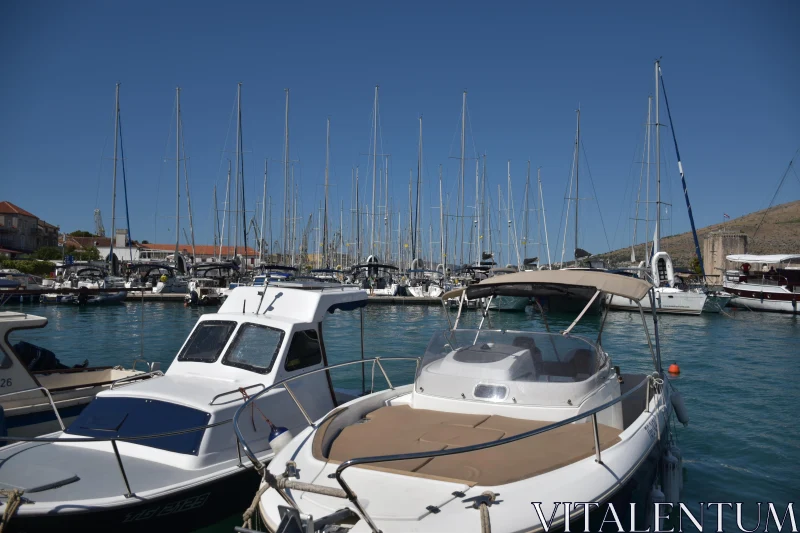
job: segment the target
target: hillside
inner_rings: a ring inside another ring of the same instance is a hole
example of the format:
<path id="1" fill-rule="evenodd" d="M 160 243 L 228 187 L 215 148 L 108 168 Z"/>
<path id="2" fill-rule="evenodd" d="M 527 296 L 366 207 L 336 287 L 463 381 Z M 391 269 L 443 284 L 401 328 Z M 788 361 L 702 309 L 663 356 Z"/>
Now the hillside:
<path id="1" fill-rule="evenodd" d="M 800 200 L 775 206 L 770 209 L 751 213 L 738 218 L 705 227 L 697 230 L 702 248 L 703 237 L 708 233 L 722 230 L 748 234 L 748 253 L 763 254 L 800 253 Z M 687 266 L 696 253 L 691 232 L 681 234 L 662 238 L 661 248 L 669 253 L 677 266 Z M 630 247 L 599 255 L 607 259 L 612 265 L 627 264 L 630 259 Z M 754 239 L 753 235 L 766 211 L 766 217 Z M 637 245 L 637 259 L 642 256 L 643 244 Z"/>

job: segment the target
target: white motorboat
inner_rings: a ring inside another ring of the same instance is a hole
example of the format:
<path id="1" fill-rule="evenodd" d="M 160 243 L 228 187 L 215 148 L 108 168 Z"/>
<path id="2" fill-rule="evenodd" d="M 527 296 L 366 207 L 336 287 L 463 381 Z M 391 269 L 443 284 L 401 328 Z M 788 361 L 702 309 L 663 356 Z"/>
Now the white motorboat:
<path id="1" fill-rule="evenodd" d="M 669 423 L 673 409 L 681 421 L 688 422 L 681 398 L 667 381 L 661 363 L 657 315 L 651 311 L 652 331 L 640 306 L 644 336 L 629 346 L 655 365 L 651 373 L 621 372 L 602 345 L 604 320 L 595 340 L 570 333 L 586 312 L 585 308 L 565 332 L 531 332 L 481 329 L 458 329 L 460 310 L 452 329 L 435 334 L 417 368 L 413 384 L 394 387 L 384 369 L 393 358 L 369 359 L 387 378 L 388 388 L 350 401 L 320 418 L 280 449 L 264 471 L 261 488 L 245 517 L 257 510 L 268 531 L 295 532 L 325 531 L 376 532 L 509 532 L 563 530 L 567 521 L 574 531 L 597 530 L 611 503 L 624 527 L 653 525 L 653 517 L 644 516 L 654 501 L 677 502 L 682 481 L 680 452 L 674 444 Z M 460 301 L 510 296 L 538 297 L 590 288 L 596 299 L 605 293 L 641 301 L 653 298 L 653 286 L 643 280 L 603 272 L 581 271 L 528 271 L 491 278 L 462 290 Z M 249 403 L 243 404 L 235 416 L 235 426 L 249 460 L 262 467 L 248 442 Z M 297 386 L 303 379 L 290 378 L 252 396 L 251 403 L 284 385 Z M 598 508 L 567 506 L 562 502 L 596 502 Z"/>
<path id="2" fill-rule="evenodd" d="M 367 294 L 357 288 L 331 287 L 311 288 L 289 283 L 280 286 L 236 288 L 217 313 L 202 315 L 165 374 L 153 373 L 118 381 L 101 393 L 66 430 L 31 439 L 7 439 L 20 441 L 0 449 L 0 513 L 5 512 L 10 499 L 22 492 L 21 504 L 10 520 L 9 528 L 20 531 L 69 529 L 76 531 L 189 531 L 218 521 L 234 513 L 258 485 L 259 475 L 241 461 L 240 448 L 230 423 L 237 408 L 251 394 L 284 379 L 324 367 L 327 358 L 322 335 L 322 320 L 337 309 L 350 310 L 365 305 Z M 261 461 L 267 461 L 274 455 L 269 443 L 286 428 L 299 434 L 308 423 L 336 407 L 338 399 L 327 374 L 314 372 L 306 382 L 270 392 L 249 405 L 249 415 L 242 415 L 240 432 L 248 437 L 249 451 Z M 304 410 L 297 409 L 293 397 L 302 402 Z"/>
<path id="3" fill-rule="evenodd" d="M 726 270 L 723 285 L 724 289 L 733 296 L 730 302 L 732 306 L 761 311 L 770 311 L 800 314 L 800 254 L 766 255 L 741 254 L 726 256 L 727 261 L 739 264 L 739 270 Z M 764 270 L 768 265 L 776 265 L 778 269 Z"/>
<path id="4" fill-rule="evenodd" d="M 0 405 L 4 412 L 5 426 L 10 436 L 34 436 L 52 432 L 59 428 L 59 419 L 68 425 L 94 398 L 101 391 L 108 389 L 113 381 L 135 376 L 143 373 L 134 369 L 128 370 L 117 367 L 91 367 L 86 364 L 71 368 L 60 363 L 53 352 L 23 341 L 11 343 L 8 335 L 16 336 L 13 332 L 20 330 L 43 328 L 47 325 L 47 319 L 39 316 L 12 312 L 0 312 Z M 58 411 L 58 416 L 54 411 L 54 406 Z"/>

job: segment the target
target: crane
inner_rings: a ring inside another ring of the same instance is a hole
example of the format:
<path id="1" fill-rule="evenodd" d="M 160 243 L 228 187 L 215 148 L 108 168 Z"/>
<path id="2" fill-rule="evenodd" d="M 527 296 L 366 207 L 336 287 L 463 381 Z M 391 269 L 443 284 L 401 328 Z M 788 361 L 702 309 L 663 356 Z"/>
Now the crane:
<path id="1" fill-rule="evenodd" d="M 95 235 L 99 237 L 105 237 L 105 229 L 103 223 L 100 209 L 95 209 L 94 211 L 95 231 Z"/>

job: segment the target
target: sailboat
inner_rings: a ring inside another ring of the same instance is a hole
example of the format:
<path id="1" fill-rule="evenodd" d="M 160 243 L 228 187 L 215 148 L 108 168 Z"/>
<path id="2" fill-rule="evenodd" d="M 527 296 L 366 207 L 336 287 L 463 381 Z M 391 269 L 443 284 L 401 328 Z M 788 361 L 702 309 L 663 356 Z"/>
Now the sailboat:
<path id="1" fill-rule="evenodd" d="M 661 183 L 660 166 L 660 139 L 659 104 L 659 83 L 661 72 L 659 59 L 655 63 L 655 113 L 656 193 L 656 210 L 655 231 L 653 241 L 652 255 L 647 263 L 640 265 L 640 275 L 649 278 L 655 286 L 654 293 L 656 310 L 660 313 L 699 315 L 704 310 L 708 296 L 704 290 L 689 290 L 679 287 L 680 283 L 676 279 L 673 263 L 669 253 L 660 249 L 661 225 L 661 204 L 660 187 Z M 605 300 L 610 309 L 632 310 L 638 309 L 637 304 L 631 300 L 618 295 L 608 295 Z M 644 302 L 643 307 L 648 308 L 650 303 Z M 689 211 L 691 218 L 691 207 Z"/>

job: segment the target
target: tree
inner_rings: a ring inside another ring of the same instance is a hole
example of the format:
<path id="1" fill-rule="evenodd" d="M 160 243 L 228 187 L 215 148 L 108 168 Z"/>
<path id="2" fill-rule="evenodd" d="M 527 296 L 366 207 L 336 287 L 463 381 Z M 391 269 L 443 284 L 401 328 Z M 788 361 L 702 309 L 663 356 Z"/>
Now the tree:
<path id="1" fill-rule="evenodd" d="M 76 237 L 92 237 L 95 235 L 92 233 L 87 231 L 81 230 L 77 230 L 68 234 L 68 235 Z"/>
<path id="2" fill-rule="evenodd" d="M 699 275 L 704 275 L 700 266 L 700 262 L 697 256 L 694 256 L 691 260 L 689 265 L 689 269 L 693 272 Z"/>
<path id="3" fill-rule="evenodd" d="M 79 250 L 73 246 L 69 246 L 65 248 L 64 254 L 65 256 L 69 255 L 73 256 L 75 260 L 80 261 L 100 260 L 100 254 L 98 249 L 93 246 L 83 250 Z"/>
<path id="4" fill-rule="evenodd" d="M 41 247 L 31 256 L 35 259 L 46 260 L 60 260 L 62 257 L 62 252 L 60 248 L 56 247 Z"/>
<path id="5" fill-rule="evenodd" d="M 141 244 L 149 244 L 149 241 L 147 240 L 143 240 L 142 239 Z"/>

